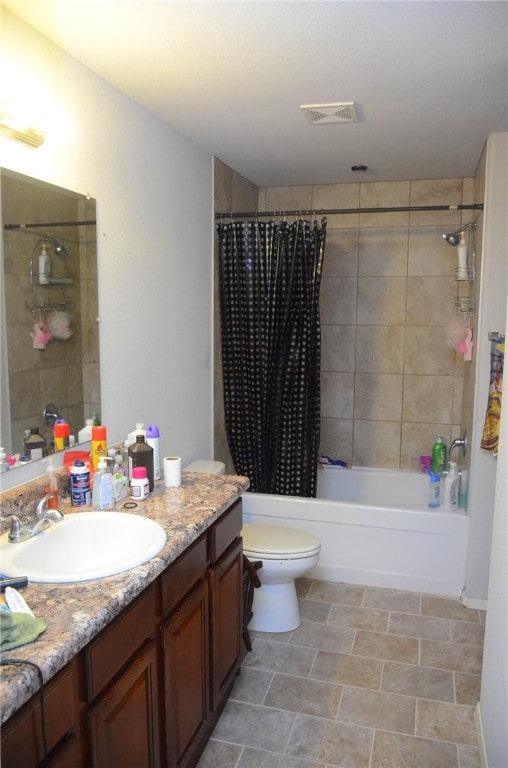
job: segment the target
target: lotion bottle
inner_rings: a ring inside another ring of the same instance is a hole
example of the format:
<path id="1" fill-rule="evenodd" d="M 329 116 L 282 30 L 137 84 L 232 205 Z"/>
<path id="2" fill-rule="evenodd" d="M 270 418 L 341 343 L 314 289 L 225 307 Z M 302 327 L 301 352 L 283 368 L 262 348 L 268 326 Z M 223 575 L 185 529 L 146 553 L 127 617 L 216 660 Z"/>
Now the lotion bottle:
<path id="1" fill-rule="evenodd" d="M 459 476 L 456 463 L 454 462 L 449 462 L 449 469 L 447 474 L 444 479 L 444 507 L 445 511 L 455 511 L 458 506 L 458 498 Z"/>
<path id="2" fill-rule="evenodd" d="M 46 250 L 46 244 L 43 242 L 41 254 L 39 256 L 39 284 L 46 285 L 50 283 L 50 259 L 49 255 Z"/>
<path id="3" fill-rule="evenodd" d="M 97 470 L 94 475 L 93 482 L 93 489 L 92 502 L 94 511 L 112 510 L 114 506 L 113 475 L 107 471 L 107 461 L 106 457 L 101 457 L 98 462 Z"/>

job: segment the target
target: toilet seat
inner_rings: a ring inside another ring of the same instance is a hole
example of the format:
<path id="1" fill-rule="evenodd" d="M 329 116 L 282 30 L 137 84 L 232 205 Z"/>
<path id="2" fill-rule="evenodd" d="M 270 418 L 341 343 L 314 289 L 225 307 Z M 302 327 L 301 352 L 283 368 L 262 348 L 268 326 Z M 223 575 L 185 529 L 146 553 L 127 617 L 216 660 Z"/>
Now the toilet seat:
<path id="1" fill-rule="evenodd" d="M 311 557 L 319 553 L 321 546 L 319 539 L 311 534 L 301 530 L 284 526 L 255 524 L 245 524 L 242 533 L 244 544 L 243 550 L 245 555 L 252 558 L 273 560 L 284 559 L 297 559 Z"/>

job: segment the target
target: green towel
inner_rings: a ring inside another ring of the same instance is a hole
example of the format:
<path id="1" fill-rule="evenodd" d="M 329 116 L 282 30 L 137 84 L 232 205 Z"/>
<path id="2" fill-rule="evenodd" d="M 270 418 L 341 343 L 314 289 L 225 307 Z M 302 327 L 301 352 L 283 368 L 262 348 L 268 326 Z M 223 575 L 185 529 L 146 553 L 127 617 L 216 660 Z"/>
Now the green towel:
<path id="1" fill-rule="evenodd" d="M 33 642 L 39 635 L 47 629 L 47 622 L 43 619 L 37 619 L 25 613 L 23 613 L 0 610 L 0 652 L 8 651 L 19 646 Z"/>

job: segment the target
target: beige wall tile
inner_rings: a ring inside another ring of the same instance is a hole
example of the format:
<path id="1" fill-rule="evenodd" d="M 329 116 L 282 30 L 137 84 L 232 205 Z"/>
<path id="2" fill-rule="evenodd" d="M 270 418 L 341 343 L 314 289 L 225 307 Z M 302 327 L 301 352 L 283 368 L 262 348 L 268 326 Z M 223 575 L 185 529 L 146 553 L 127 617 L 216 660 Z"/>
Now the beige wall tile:
<path id="1" fill-rule="evenodd" d="M 462 179 L 427 179 L 423 180 L 411 180 L 410 189 L 410 205 L 414 206 L 437 205 L 453 205 L 460 204 L 462 200 Z M 411 212 L 410 217 L 410 226 L 420 226 L 429 224 L 442 224 L 456 229 L 460 225 L 461 217 L 460 211 L 427 211 L 425 212 Z"/>
<path id="2" fill-rule="evenodd" d="M 354 375 L 350 373 L 330 372 L 321 372 L 321 414 L 323 418 L 330 418 L 349 419 L 353 417 L 354 385 Z"/>
<path id="3" fill-rule="evenodd" d="M 321 418 L 320 423 L 320 446 L 319 451 L 320 455 L 327 456 L 345 461 L 351 464 L 353 451 L 353 419 Z"/>
<path id="4" fill-rule="evenodd" d="M 455 270 L 457 266 L 457 250 L 441 237 L 445 229 L 441 227 L 410 227 L 409 234 L 409 253 L 408 274 L 412 276 L 450 276 L 455 277 Z"/>
<path id="5" fill-rule="evenodd" d="M 363 326 L 358 324 L 357 329 L 356 358 L 355 371 L 365 373 L 403 373 L 403 365 L 404 337 L 405 331 L 404 326 L 394 326 L 383 325 L 375 326 L 369 325 Z"/>
<path id="6" fill-rule="evenodd" d="M 430 423 L 435 419 L 438 423 L 451 424 L 453 397 L 453 376 L 413 375 L 404 375 L 403 409 L 403 422 L 417 422 Z"/>
<path id="7" fill-rule="evenodd" d="M 274 187 L 265 189 L 265 211 L 300 210 L 308 210 L 312 208 L 312 186 L 308 185 L 298 186 Z"/>
<path id="8" fill-rule="evenodd" d="M 313 186 L 312 191 L 312 208 L 317 211 L 321 209 L 327 210 L 334 209 L 357 209 L 359 206 L 359 197 L 360 185 L 355 183 L 349 184 L 340 184 L 318 185 Z M 342 214 L 336 215 L 332 214 L 327 216 L 328 224 L 331 228 L 340 228 L 357 227 L 359 220 L 359 214 Z"/>
<path id="9" fill-rule="evenodd" d="M 357 278 L 349 278 L 327 277 L 322 279 L 320 298 L 320 307 L 321 321 L 324 324 L 335 325 L 354 325 L 356 321 L 357 295 Z"/>
<path id="10" fill-rule="evenodd" d="M 360 228 L 359 241 L 359 252 L 358 275 L 363 276 L 406 276 L 408 264 L 408 228 L 378 228 Z"/>
<path id="11" fill-rule="evenodd" d="M 403 376 L 394 374 L 383 374 L 357 373 L 355 377 L 354 392 L 354 419 L 360 419 L 383 421 L 400 421 L 402 409 L 402 392 Z"/>
<path id="12" fill-rule="evenodd" d="M 431 326 L 410 326 L 406 328 L 404 348 L 404 372 L 408 374 L 453 375 L 455 367 L 455 351 L 447 345 L 442 329 Z"/>
<path id="13" fill-rule="evenodd" d="M 353 463 L 360 466 L 399 467 L 400 455 L 400 422 L 355 420 L 354 426 L 353 449 Z"/>
<path id="14" fill-rule="evenodd" d="M 442 435 L 447 445 L 450 445 L 451 437 L 451 428 L 450 424 L 434 424 L 419 422 L 420 423 L 403 422 L 402 427 L 401 452 L 401 467 L 405 469 L 409 469 L 413 471 L 420 471 L 420 455 L 431 455 L 431 449 L 436 440 L 437 435 Z"/>
<path id="15" fill-rule="evenodd" d="M 358 239 L 359 235 L 357 229 L 334 229 L 327 227 L 325 253 L 323 265 L 323 275 L 327 277 L 337 276 L 340 277 L 356 277 L 358 270 Z"/>
<path id="16" fill-rule="evenodd" d="M 415 277 L 410 276 L 407 280 L 407 306 L 406 325 L 429 325 L 444 326 L 448 321 L 450 315 L 454 310 L 454 304 L 457 290 L 456 281 L 451 277 L 433 277 L 429 276 Z"/>
<path id="17" fill-rule="evenodd" d="M 360 207 L 365 208 L 394 207 L 407 207 L 409 203 L 410 181 L 391 181 L 389 182 L 365 182 L 360 185 Z M 381 226 L 379 227 L 407 226 L 409 219 L 409 212 L 393 212 L 389 213 L 360 213 L 360 227 L 366 227 Z"/>
<path id="18" fill-rule="evenodd" d="M 359 277 L 358 282 L 358 299 L 357 322 L 362 325 L 403 325 L 405 321 L 406 291 L 406 277 Z"/>
<path id="19" fill-rule="evenodd" d="M 356 326 L 340 325 L 322 325 L 321 330 L 321 371 L 331 371 L 354 372 L 355 364 Z"/>

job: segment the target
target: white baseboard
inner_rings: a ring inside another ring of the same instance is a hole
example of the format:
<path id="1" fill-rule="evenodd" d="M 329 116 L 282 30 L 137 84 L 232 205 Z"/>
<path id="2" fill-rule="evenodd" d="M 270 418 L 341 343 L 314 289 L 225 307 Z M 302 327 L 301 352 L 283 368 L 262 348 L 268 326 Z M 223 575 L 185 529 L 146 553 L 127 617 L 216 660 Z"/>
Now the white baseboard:
<path id="1" fill-rule="evenodd" d="M 486 611 L 487 609 L 487 599 L 481 599 L 468 597 L 463 590 L 461 597 L 461 601 L 464 606 L 470 609 L 474 609 Z"/>
<path id="2" fill-rule="evenodd" d="M 485 745 L 482 721 L 480 705 L 480 701 L 476 705 L 474 715 L 476 727 L 477 728 L 478 744 L 480 763 L 481 768 L 488 768 L 488 763 Z"/>

